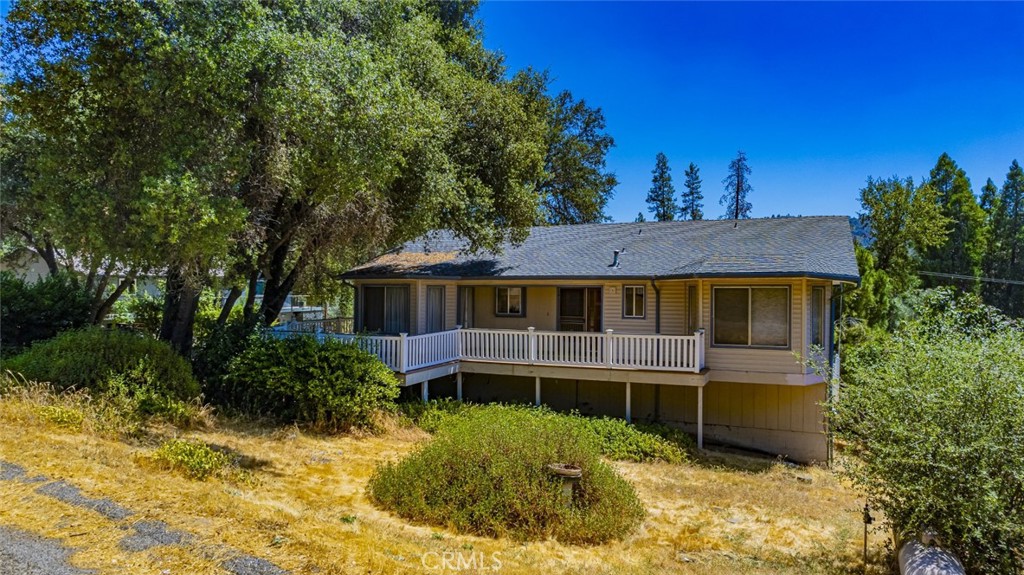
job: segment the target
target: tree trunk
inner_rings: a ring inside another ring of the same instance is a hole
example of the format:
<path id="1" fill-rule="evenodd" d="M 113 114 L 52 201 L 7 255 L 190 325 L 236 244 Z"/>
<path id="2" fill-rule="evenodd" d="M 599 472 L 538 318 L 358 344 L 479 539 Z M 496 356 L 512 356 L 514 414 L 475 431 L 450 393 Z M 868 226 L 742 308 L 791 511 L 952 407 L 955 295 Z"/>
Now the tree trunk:
<path id="1" fill-rule="evenodd" d="M 47 239 L 41 249 L 37 248 L 37 252 L 47 265 L 49 275 L 53 276 L 58 274 L 60 270 L 56 257 L 56 250 L 53 244 Z"/>
<path id="2" fill-rule="evenodd" d="M 190 355 L 193 343 L 194 322 L 200 295 L 200 290 L 196 287 L 190 286 L 183 279 L 179 270 L 170 269 L 167 275 L 163 318 L 159 334 L 160 339 L 166 341 L 180 354 L 186 357 Z"/>
<path id="3" fill-rule="evenodd" d="M 247 288 L 246 299 L 243 308 L 243 318 L 247 326 L 248 325 L 253 325 L 255 313 L 254 309 L 259 275 L 259 271 L 253 271 L 250 275 Z"/>
<path id="4" fill-rule="evenodd" d="M 242 288 L 236 286 L 232 286 L 230 291 L 225 300 L 217 320 L 217 324 L 222 326 L 226 323 L 235 304 L 242 292 Z"/>
<path id="5" fill-rule="evenodd" d="M 265 286 L 262 304 L 260 309 L 261 319 L 265 326 L 269 326 L 277 319 L 286 300 L 300 276 L 307 260 L 307 252 L 304 250 L 289 273 L 284 277 L 284 261 L 290 248 L 290 241 L 276 249 L 273 260 L 273 276 L 267 279 Z"/>
<path id="6" fill-rule="evenodd" d="M 126 290 L 135 280 L 137 276 L 137 271 L 133 270 L 120 281 L 113 292 L 99 303 L 93 317 L 93 323 L 97 324 L 107 315 L 114 304 Z"/>

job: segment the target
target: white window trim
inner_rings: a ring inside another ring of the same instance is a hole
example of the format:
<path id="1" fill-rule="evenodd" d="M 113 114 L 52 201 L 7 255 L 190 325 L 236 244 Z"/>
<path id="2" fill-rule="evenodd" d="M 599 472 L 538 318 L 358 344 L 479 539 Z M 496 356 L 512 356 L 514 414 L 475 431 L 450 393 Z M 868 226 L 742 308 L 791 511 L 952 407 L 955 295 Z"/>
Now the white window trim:
<path id="1" fill-rule="evenodd" d="M 820 307 L 817 311 L 819 315 L 818 320 L 818 325 L 816 326 L 811 323 L 811 332 L 807 334 L 808 340 L 808 346 L 813 345 L 819 345 L 823 347 L 827 344 L 826 321 L 826 312 L 827 308 L 826 297 L 826 291 L 824 286 L 812 286 L 809 291 L 808 298 L 810 305 L 809 315 L 813 314 L 814 298 L 814 293 L 819 290 L 821 295 Z M 814 344 L 814 333 L 815 329 L 820 329 L 820 344 Z"/>
<path id="2" fill-rule="evenodd" d="M 646 319 L 646 286 L 637 284 L 623 286 L 622 317 L 625 319 Z M 626 313 L 626 304 L 627 292 L 629 292 L 632 291 L 633 305 L 633 309 L 634 313 L 631 315 Z M 640 290 L 643 295 L 643 306 L 641 306 L 641 312 L 638 316 L 636 313 L 636 290 Z"/>
<path id="3" fill-rule="evenodd" d="M 711 346 L 718 348 L 751 349 L 782 350 L 792 350 L 792 286 L 786 285 L 718 285 L 711 287 L 712 300 L 711 305 L 711 325 L 712 331 Z M 752 318 L 753 307 L 752 302 L 752 289 L 785 289 L 787 293 L 787 324 L 786 335 L 787 343 L 783 346 L 758 345 L 751 344 L 753 323 Z M 715 313 L 716 293 L 717 289 L 746 289 L 748 293 L 747 344 L 725 344 L 716 342 L 715 323 Z"/>

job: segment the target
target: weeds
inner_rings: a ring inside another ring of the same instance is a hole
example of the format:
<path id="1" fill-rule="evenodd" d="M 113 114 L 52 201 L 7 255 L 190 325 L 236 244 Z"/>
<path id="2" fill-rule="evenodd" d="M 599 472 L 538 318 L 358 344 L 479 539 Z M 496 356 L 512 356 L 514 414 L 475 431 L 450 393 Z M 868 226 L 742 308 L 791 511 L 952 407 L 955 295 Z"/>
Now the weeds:
<path id="1" fill-rule="evenodd" d="M 152 460 L 162 467 L 184 473 L 188 477 L 202 481 L 219 472 L 231 463 L 231 458 L 226 454 L 215 450 L 204 443 L 179 439 L 171 439 L 160 446 L 152 456 Z"/>

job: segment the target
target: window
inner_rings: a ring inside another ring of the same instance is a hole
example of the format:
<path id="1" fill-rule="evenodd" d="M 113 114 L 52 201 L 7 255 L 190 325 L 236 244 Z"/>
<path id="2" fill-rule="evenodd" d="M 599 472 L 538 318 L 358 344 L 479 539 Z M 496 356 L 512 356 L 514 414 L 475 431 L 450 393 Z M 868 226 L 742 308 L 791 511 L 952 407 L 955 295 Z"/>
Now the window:
<path id="1" fill-rule="evenodd" d="M 470 286 L 460 286 L 458 293 L 458 312 L 457 323 L 464 328 L 473 328 L 475 324 L 474 319 L 475 304 L 474 287 Z"/>
<path id="2" fill-rule="evenodd" d="M 525 316 L 524 288 L 518 287 L 498 287 L 496 290 L 496 304 L 495 313 L 499 316 Z"/>
<path id="3" fill-rule="evenodd" d="M 789 287 L 715 287 L 713 291 L 713 341 L 715 345 L 734 346 L 770 347 L 784 348 L 789 346 L 790 316 Z"/>
<path id="4" fill-rule="evenodd" d="M 445 299 L 445 290 L 444 286 L 427 286 L 426 291 L 426 324 L 423 331 L 426 333 L 436 333 L 444 330 L 444 321 L 445 311 L 444 307 Z"/>
<path id="5" fill-rule="evenodd" d="M 409 286 L 364 286 L 361 311 L 362 327 L 363 331 L 395 334 L 400 333 L 409 333 Z"/>
<path id="6" fill-rule="evenodd" d="M 630 286 L 628 285 L 623 287 L 623 317 L 641 319 L 645 317 L 645 286 Z"/>
<path id="7" fill-rule="evenodd" d="M 824 287 L 819 286 L 811 288 L 811 299 L 810 322 L 811 326 L 810 343 L 817 346 L 824 346 L 825 328 L 824 322 L 825 316 L 825 292 Z"/>

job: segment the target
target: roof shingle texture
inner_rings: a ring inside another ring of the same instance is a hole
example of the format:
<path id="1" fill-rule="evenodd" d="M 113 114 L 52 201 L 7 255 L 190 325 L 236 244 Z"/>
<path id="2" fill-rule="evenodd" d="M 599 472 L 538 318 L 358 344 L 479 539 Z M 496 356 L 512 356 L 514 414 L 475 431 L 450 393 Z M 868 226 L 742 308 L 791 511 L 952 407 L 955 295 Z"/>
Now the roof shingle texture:
<path id="1" fill-rule="evenodd" d="M 425 277 L 442 278 L 558 279 L 671 278 L 767 276 L 785 277 L 802 276 L 849 281 L 859 281 L 851 227 L 847 216 L 813 216 L 807 217 L 740 220 L 737 225 L 731 220 L 568 225 L 531 228 L 528 238 L 520 245 L 505 244 L 501 253 L 468 253 L 467 243 L 445 232 L 434 232 L 410 242 L 346 273 L 343 277 L 370 279 Z M 619 250 L 618 265 L 613 265 L 614 250 Z"/>

